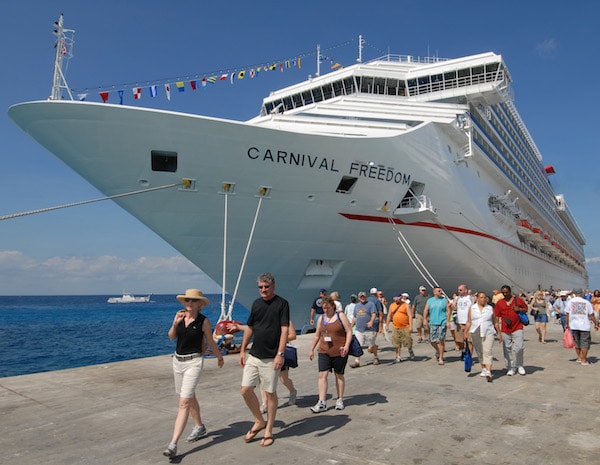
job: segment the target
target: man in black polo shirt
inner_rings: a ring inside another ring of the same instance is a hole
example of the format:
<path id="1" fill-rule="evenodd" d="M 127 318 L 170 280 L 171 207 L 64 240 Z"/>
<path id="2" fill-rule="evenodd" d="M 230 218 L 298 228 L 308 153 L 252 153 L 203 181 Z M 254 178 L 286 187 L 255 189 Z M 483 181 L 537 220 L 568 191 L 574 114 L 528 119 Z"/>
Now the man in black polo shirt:
<path id="1" fill-rule="evenodd" d="M 254 417 L 254 424 L 245 436 L 245 442 L 251 442 L 261 430 L 266 429 L 261 445 L 266 447 L 272 445 L 274 441 L 272 430 L 275 420 L 278 401 L 276 390 L 279 372 L 284 362 L 284 351 L 288 339 L 289 317 L 289 304 L 285 299 L 275 294 L 275 278 L 269 273 L 264 273 L 258 277 L 258 289 L 261 297 L 254 301 L 244 334 L 240 352 L 240 364 L 244 369 L 241 390 L 242 395 L 247 405 Z M 259 382 L 262 390 L 267 394 L 267 420 L 265 421 L 260 410 L 260 404 L 255 392 L 255 388 Z M 246 358 L 246 349 L 251 339 L 253 339 L 252 346 Z"/>

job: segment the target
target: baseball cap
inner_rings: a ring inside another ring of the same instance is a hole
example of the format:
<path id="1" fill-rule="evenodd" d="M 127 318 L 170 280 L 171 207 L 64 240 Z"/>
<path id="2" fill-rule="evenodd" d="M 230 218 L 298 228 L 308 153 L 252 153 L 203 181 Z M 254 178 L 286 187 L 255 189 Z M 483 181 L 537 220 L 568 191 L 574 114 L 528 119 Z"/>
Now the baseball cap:
<path id="1" fill-rule="evenodd" d="M 409 297 L 409 294 L 407 293 L 402 293 L 402 296 L 405 297 Z"/>
<path id="2" fill-rule="evenodd" d="M 424 286 L 420 286 L 419 289 L 419 291 L 423 290 L 427 290 Z"/>
<path id="3" fill-rule="evenodd" d="M 577 288 L 573 290 L 573 293 L 577 295 L 583 294 L 583 290 L 581 288 Z"/>
<path id="4" fill-rule="evenodd" d="M 401 297 L 402 295 L 402 294 L 398 292 L 396 293 L 395 293 L 393 297 L 395 298 L 397 297 Z"/>
<path id="5" fill-rule="evenodd" d="M 325 293 L 328 291 L 324 288 L 323 287 L 320 291 L 320 293 Z"/>
<path id="6" fill-rule="evenodd" d="M 370 289 L 370 294 L 376 294 L 378 290 L 376 290 L 378 289 L 374 287 Z"/>
<path id="7" fill-rule="evenodd" d="M 367 296 L 366 292 L 362 291 L 361 291 L 358 293 L 358 297 L 365 296 L 365 297 Z"/>

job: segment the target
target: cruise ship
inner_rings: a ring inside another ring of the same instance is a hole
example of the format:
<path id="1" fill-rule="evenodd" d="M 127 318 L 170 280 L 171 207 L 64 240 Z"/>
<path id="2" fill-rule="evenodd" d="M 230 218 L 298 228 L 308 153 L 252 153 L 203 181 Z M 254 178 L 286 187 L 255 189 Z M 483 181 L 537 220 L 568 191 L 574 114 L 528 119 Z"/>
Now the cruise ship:
<path id="1" fill-rule="evenodd" d="M 257 296 L 256 276 L 269 271 L 276 277 L 276 292 L 289 300 L 296 325 L 303 324 L 320 289 L 337 290 L 346 302 L 352 293 L 376 286 L 389 295 L 400 290 L 414 295 L 419 285 L 440 286 L 450 295 L 461 282 L 473 290 L 489 291 L 507 283 L 515 290 L 568 289 L 587 286 L 584 252 L 585 239 L 562 194 L 555 192 L 549 179 L 555 168 L 544 165 L 542 156 L 517 110 L 511 92 L 511 76 L 501 56 L 490 52 L 453 59 L 390 55 L 333 71 L 271 93 L 262 102 L 259 114 L 246 122 L 130 106 L 72 100 L 61 96 L 61 56 L 58 50 L 52 98 L 19 104 L 9 108 L 9 116 L 19 127 L 106 195 L 175 248 L 248 308 Z"/>

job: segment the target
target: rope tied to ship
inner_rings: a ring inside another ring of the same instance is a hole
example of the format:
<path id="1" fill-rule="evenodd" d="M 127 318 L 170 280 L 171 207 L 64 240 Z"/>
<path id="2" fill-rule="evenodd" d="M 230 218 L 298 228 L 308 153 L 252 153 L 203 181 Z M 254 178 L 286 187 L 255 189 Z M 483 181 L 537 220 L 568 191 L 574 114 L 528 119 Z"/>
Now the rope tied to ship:
<path id="1" fill-rule="evenodd" d="M 125 197 L 171 188 L 179 186 L 185 186 L 188 184 L 184 181 L 180 182 L 151 188 L 143 189 L 125 193 L 117 194 L 110 196 L 61 205 L 24 212 L 0 216 L 0 221 L 31 215 L 67 208 L 84 205 L 97 202 Z"/>

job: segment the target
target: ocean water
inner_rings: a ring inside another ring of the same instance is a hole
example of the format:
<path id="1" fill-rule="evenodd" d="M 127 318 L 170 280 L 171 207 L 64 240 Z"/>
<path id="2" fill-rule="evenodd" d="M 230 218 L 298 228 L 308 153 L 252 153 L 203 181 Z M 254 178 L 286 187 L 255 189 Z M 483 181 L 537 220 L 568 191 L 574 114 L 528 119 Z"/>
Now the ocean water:
<path id="1" fill-rule="evenodd" d="M 0 377 L 12 376 L 135 359 L 172 353 L 176 343 L 168 338 L 167 333 L 176 311 L 182 308 L 175 295 L 152 295 L 150 303 L 120 304 L 107 304 L 108 296 L 0 296 Z M 202 310 L 214 326 L 220 314 L 221 295 L 206 295 L 212 303 Z M 249 314 L 248 310 L 235 302 L 233 309 L 233 319 L 245 323 Z"/>

